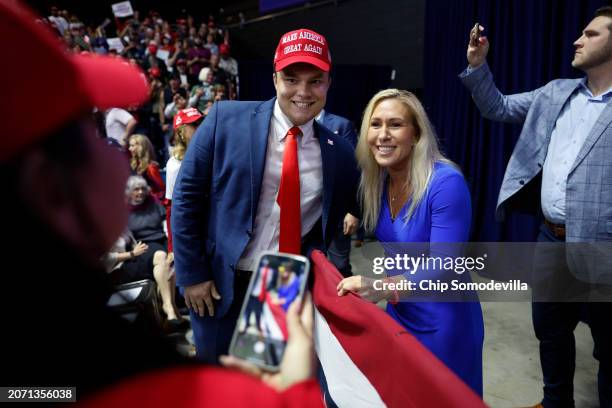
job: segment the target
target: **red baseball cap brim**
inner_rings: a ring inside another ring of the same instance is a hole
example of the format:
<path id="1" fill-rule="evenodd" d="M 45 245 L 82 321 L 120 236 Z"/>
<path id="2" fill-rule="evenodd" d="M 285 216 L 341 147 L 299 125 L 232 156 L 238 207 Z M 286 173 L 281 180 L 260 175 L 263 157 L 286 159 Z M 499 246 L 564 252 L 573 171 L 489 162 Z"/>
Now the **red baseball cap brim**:
<path id="1" fill-rule="evenodd" d="M 308 56 L 297 56 L 288 57 L 280 61 L 276 64 L 275 70 L 280 71 L 284 69 L 288 66 L 297 63 L 307 63 L 315 66 L 325 72 L 330 72 L 330 64 L 325 62 L 320 59 Z"/>
<path id="2" fill-rule="evenodd" d="M 148 95 L 148 82 L 142 70 L 122 59 L 93 55 L 76 55 L 73 62 L 79 71 L 83 88 L 89 99 L 89 103 L 99 109 L 106 109 L 112 107 L 126 107 L 138 105 L 145 101 Z"/>

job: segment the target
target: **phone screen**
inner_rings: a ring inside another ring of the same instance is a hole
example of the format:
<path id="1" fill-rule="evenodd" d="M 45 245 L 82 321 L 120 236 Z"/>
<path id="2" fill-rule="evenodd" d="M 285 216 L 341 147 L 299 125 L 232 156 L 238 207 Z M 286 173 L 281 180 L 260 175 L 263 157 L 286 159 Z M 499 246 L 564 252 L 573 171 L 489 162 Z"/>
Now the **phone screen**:
<path id="1" fill-rule="evenodd" d="M 266 252 L 261 255 L 256 269 L 253 273 L 242 307 L 230 348 L 230 354 L 271 370 L 277 369 L 280 364 L 286 345 L 288 334 L 286 319 L 286 314 L 289 307 L 293 302 L 303 297 L 309 271 L 309 260 L 302 256 L 287 254 Z"/>
<path id="2" fill-rule="evenodd" d="M 481 36 L 480 27 L 479 23 L 475 23 L 475 24 L 471 31 L 471 45 L 475 47 L 479 46 L 480 41 L 479 41 Z"/>

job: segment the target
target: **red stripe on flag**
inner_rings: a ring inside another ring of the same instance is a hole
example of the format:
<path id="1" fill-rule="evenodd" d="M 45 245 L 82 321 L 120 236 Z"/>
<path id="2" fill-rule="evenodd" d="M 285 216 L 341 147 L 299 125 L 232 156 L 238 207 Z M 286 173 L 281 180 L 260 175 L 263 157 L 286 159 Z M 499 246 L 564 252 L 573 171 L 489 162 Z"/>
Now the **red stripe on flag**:
<path id="1" fill-rule="evenodd" d="M 430 406 L 453 407 L 485 407 L 484 402 L 450 370 L 399 324 L 375 305 L 351 293 L 339 298 L 336 288 L 342 276 L 320 251 L 313 251 L 311 256 L 314 277 L 313 296 L 314 304 L 327 322 L 332 332 L 353 362 L 368 379 L 386 405 L 390 407 L 425 407 Z"/>

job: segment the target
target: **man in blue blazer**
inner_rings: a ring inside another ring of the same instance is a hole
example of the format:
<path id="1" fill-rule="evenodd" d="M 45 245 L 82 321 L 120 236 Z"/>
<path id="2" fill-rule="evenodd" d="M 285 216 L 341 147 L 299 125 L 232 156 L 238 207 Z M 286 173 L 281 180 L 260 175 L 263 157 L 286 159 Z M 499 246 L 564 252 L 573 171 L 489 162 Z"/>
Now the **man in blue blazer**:
<path id="1" fill-rule="evenodd" d="M 350 144 L 313 120 L 325 105 L 330 79 L 330 56 L 326 39 L 321 35 L 305 28 L 284 34 L 275 53 L 273 79 L 277 94 L 274 99 L 264 102 L 245 102 L 227 101 L 217 102 L 196 132 L 181 167 L 173 194 L 172 225 L 177 283 L 182 289 L 190 313 L 198 357 L 216 364 L 219 355 L 227 352 L 252 271 L 256 269 L 257 255 L 264 250 L 279 250 L 280 210 L 277 200 L 285 145 L 295 127 L 299 128 L 297 147 L 299 170 L 302 253 L 314 248 L 327 249 L 339 223 L 347 213 L 357 214 L 356 189 L 358 178 L 357 167 Z"/>
<path id="2" fill-rule="evenodd" d="M 498 200 L 497 215 L 501 219 L 505 212 L 541 173 L 540 207 L 545 219 L 538 237 L 539 242 L 599 243 L 612 240 L 612 49 L 612 7 L 608 6 L 598 10 L 579 38 L 574 43 L 576 50 L 572 66 L 587 73 L 584 79 L 558 79 L 534 91 L 513 95 L 504 95 L 497 89 L 485 60 L 489 46 L 487 39 L 479 36 L 482 26 L 472 30 L 467 52 L 469 66 L 460 76 L 482 114 L 489 119 L 513 123 L 523 123 L 523 128 L 507 167 Z M 559 283 L 559 270 L 568 270 L 564 246 L 560 244 L 562 267 L 556 269 L 554 278 L 544 276 L 554 263 L 557 267 L 560 259 L 550 259 L 549 265 L 534 271 L 539 284 L 534 287 L 533 320 L 536 335 L 540 342 L 540 354 L 544 383 L 543 407 L 573 406 L 573 380 L 575 361 L 574 329 L 583 315 L 587 316 L 595 344 L 595 357 L 600 361 L 599 392 L 601 406 L 612 407 L 612 332 L 609 321 L 612 310 L 610 302 L 552 302 L 538 297 L 540 290 Z M 587 275 L 573 278 L 573 287 L 593 283 Z M 611 270 L 606 270 L 607 276 L 598 276 L 596 280 L 610 282 Z M 572 246 L 567 246 L 567 254 L 571 255 Z"/>
<path id="3" fill-rule="evenodd" d="M 343 276 L 347 277 L 352 275 L 352 270 L 350 260 L 351 237 L 356 231 L 358 227 L 358 219 L 349 214 L 347 214 L 340 224 L 334 238 L 328 251 L 328 256 L 331 262 L 333 263 Z M 316 118 L 316 121 L 347 141 L 355 148 L 357 143 L 358 138 L 353 124 L 346 118 L 322 110 Z"/>

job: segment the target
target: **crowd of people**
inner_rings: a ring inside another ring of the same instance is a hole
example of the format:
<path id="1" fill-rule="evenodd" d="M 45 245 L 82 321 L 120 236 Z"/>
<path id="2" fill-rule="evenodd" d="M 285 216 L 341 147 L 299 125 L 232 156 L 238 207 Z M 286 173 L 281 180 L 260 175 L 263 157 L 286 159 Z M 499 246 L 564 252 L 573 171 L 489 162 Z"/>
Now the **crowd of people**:
<path id="1" fill-rule="evenodd" d="M 209 15 L 205 21 L 198 22 L 190 15 L 171 22 L 153 10 L 141 17 L 137 10 L 130 18 L 115 18 L 113 23 L 108 19 L 97 27 L 85 24 L 76 15 L 52 6 L 49 16 L 44 21 L 60 36 L 66 47 L 74 53 L 90 53 L 122 57 L 131 64 L 141 67 L 147 76 L 150 92 L 147 102 L 137 107 L 115 108 L 99 113 L 102 133 L 122 147 L 127 148 L 127 137 L 133 133 L 142 134 L 149 138 L 163 166 L 170 155 L 168 149 L 172 133 L 172 121 L 176 112 L 187 107 L 195 107 L 205 115 L 215 101 L 238 99 L 238 64 L 231 54 L 229 31 L 217 25 L 213 15 Z"/>
<path id="2" fill-rule="evenodd" d="M 86 25 L 74 14 L 52 7 L 49 16 L 44 20 L 61 38 L 65 46 L 74 54 L 92 53 L 120 58 L 145 71 L 150 95 L 144 104 L 125 107 L 112 107 L 94 114 L 98 124 L 98 135 L 128 155 L 132 176 L 126 186 L 126 199 L 131 209 L 130 222 L 111 250 L 105 256 L 105 261 L 114 283 L 119 284 L 140 279 L 155 279 L 161 297 L 165 320 L 163 327 L 186 328 L 177 308 L 170 222 L 172 189 L 187 145 L 196 127 L 208 113 L 215 101 L 236 99 L 238 95 L 238 63 L 230 54 L 230 32 L 216 25 L 213 15 L 198 25 L 192 16 L 170 22 L 153 10 L 141 19 L 138 10 L 129 18 L 114 18 L 114 25 L 108 19 L 97 27 Z M 107 32 L 114 33 L 112 37 Z"/>
<path id="3" fill-rule="evenodd" d="M 420 101 L 410 92 L 390 88 L 376 93 L 365 108 L 357 145 L 319 122 L 326 101 L 332 67 L 328 41 L 322 34 L 304 28 L 283 34 L 274 57 L 275 98 L 262 102 L 215 102 L 237 96 L 235 64 L 228 63 L 229 37 L 210 20 L 197 27 L 191 17 L 170 24 L 155 13 L 122 21 L 117 28 L 122 48 L 106 38 L 103 26 L 93 30 L 54 8 L 48 20 L 74 54 L 68 55 L 13 2 L 0 2 L 0 16 L 11 22 L 0 30 L 17 30 L 32 48 L 30 58 L 41 58 L 53 68 L 54 79 L 31 84 L 6 84 L 7 88 L 41 85 L 50 96 L 60 83 L 67 99 L 33 121 L 16 105 L 7 107 L 5 148 L 0 159 L 9 179 L 11 252 L 21 261 L 18 268 L 37 278 L 29 281 L 20 273 L 8 277 L 11 287 L 28 288 L 27 316 L 37 316 L 42 305 L 59 318 L 74 309 L 71 300 L 78 302 L 82 334 L 95 354 L 89 367 L 72 354 L 81 346 L 65 341 L 66 334 L 75 334 L 66 322 L 58 322 L 64 330 L 23 358 L 42 368 L 32 373 L 10 360 L 7 372 L 26 385 L 35 379 L 49 385 L 55 364 L 67 364 L 75 371 L 57 379 L 89 390 L 150 368 L 168 367 L 182 362 L 158 336 L 139 348 L 146 339 L 104 308 L 111 285 L 148 277 L 157 283 L 166 320 L 176 327 L 185 325 L 176 305 L 177 284 L 189 310 L 199 360 L 243 370 L 276 388 L 270 395 L 237 374 L 210 368 L 175 369 L 149 378 L 148 384 L 180 385 L 179 377 L 200 372 L 203 386 L 223 378 L 254 391 L 253 405 L 286 404 L 289 392 L 294 396 L 289 405 L 320 406 L 319 390 L 314 380 L 313 312 L 309 298 L 292 303 L 287 311 L 288 347 L 276 374 L 226 355 L 262 249 L 298 254 L 331 248 L 339 236 L 355 233 L 357 219 L 382 242 L 464 242 L 470 239 L 471 199 L 466 181 L 458 167 L 440 152 L 433 128 Z M 584 80 L 555 81 L 533 93 L 505 96 L 495 88 L 486 60 L 489 44 L 479 25 L 471 31 L 467 52 L 469 67 L 461 76 L 483 113 L 495 119 L 526 123 L 507 172 L 520 175 L 506 178 L 500 194 L 500 206 L 543 168 L 544 184 L 563 174 L 575 202 L 581 202 L 585 223 L 611 201 L 596 184 L 610 185 L 603 180 L 573 183 L 569 166 L 559 166 L 559 157 L 574 162 L 579 152 L 561 143 L 562 132 L 580 125 L 562 126 L 575 113 L 588 111 L 591 123 L 579 132 L 585 140 L 592 128 L 603 135 L 599 153 L 582 152 L 588 167 L 596 167 L 609 147 L 612 85 L 612 7 L 601 8 L 574 45 L 577 50 L 573 65 L 587 73 Z M 482 354 L 484 327 L 479 300 L 464 302 L 417 302 L 393 289 L 373 291 L 369 281 L 360 275 L 338 280 L 338 301 L 351 292 L 370 302 L 388 301 L 386 313 L 417 339 L 477 394 L 482 397 Z M 599 387 L 601 406 L 610 406 L 610 331 L 606 323 L 611 303 L 562 305 L 535 302 L 533 309 L 544 374 L 544 406 L 572 406 L 573 332 L 583 307 L 587 308 L 600 363 Z M 571 209 L 550 204 L 565 201 L 565 189 L 556 189 L 548 196 L 543 188 L 542 205 L 546 218 L 539 241 L 552 242 L 610 239 L 610 232 L 571 223 Z M 547 98 L 558 98 L 562 87 L 569 107 L 550 123 Z M 110 143 L 102 143 L 87 111 L 100 108 Z M 524 153 L 540 127 L 553 134 L 534 151 L 544 152 L 537 158 Z M 244 398 L 245 394 L 222 387 L 211 392 L 208 401 Z M 385 277 L 388 283 L 416 279 L 408 273 Z M 92 76 L 97 68 L 111 74 L 98 81 L 78 81 Z M 83 53 L 120 54 L 129 63 L 113 58 L 97 58 Z M 53 325 L 39 318 L 36 323 L 51 333 Z M 13 46 L 8 56 L 17 59 L 24 52 Z M 40 258 L 27 256 L 32 249 L 42 252 Z M 602 200 L 586 205 L 588 195 Z M 142 81 L 140 68 L 147 73 L 147 86 Z M 23 328 L 23 322 L 10 318 L 10 323 Z M 601 139 L 590 137 L 591 148 Z"/>

